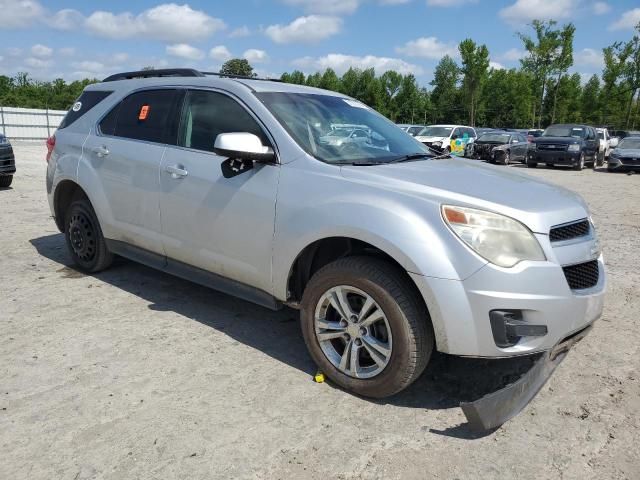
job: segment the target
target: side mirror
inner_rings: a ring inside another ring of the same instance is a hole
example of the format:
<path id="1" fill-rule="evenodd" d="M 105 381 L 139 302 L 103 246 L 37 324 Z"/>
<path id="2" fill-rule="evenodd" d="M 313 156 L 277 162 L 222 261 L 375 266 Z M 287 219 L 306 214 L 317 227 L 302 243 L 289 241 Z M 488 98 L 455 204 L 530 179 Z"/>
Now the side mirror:
<path id="1" fill-rule="evenodd" d="M 213 151 L 218 155 L 240 160 L 247 160 L 268 163 L 275 161 L 275 154 L 271 148 L 263 145 L 259 137 L 253 134 L 245 132 L 236 132 L 232 133 L 227 133 L 219 134 L 216 138 Z"/>

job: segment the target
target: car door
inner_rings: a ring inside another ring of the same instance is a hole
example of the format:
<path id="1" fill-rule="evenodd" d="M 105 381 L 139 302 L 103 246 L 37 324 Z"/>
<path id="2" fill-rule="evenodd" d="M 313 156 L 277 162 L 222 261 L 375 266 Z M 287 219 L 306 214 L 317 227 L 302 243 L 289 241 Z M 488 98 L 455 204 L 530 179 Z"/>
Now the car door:
<path id="1" fill-rule="evenodd" d="M 136 92 L 123 99 L 100 121 L 95 134 L 88 137 L 84 147 L 86 158 L 90 166 L 85 173 L 79 173 L 88 177 L 83 182 L 94 187 L 91 195 L 102 197 L 94 199 L 105 234 L 109 239 L 121 241 L 158 254 L 163 254 L 163 247 L 159 235 L 161 230 L 159 200 L 160 184 L 158 176 L 176 101 L 176 91 L 172 89 L 157 89 Z"/>
<path id="2" fill-rule="evenodd" d="M 190 90 L 186 94 L 183 104 L 177 145 L 167 147 L 160 170 L 161 195 L 160 208 L 162 223 L 162 242 L 170 262 L 176 261 L 208 271 L 267 292 L 271 292 L 271 264 L 277 187 L 280 169 L 278 164 L 257 164 L 233 176 L 223 174 L 222 167 L 230 160 L 213 152 L 214 143 L 219 133 L 247 132 L 259 135 L 264 145 L 273 147 L 272 140 L 251 113 L 233 97 L 224 92 L 208 90 Z"/>
<path id="3" fill-rule="evenodd" d="M 592 127 L 587 127 L 586 135 L 585 139 L 585 143 L 587 151 L 585 156 L 589 158 L 594 161 L 596 160 L 596 154 L 599 142 L 597 135 L 595 131 Z"/>
<path id="4" fill-rule="evenodd" d="M 522 135 L 518 134 L 512 137 L 513 141 L 515 140 L 515 142 L 512 146 L 512 150 L 515 154 L 514 156 L 514 160 L 523 161 L 525 159 L 528 146 L 526 139 Z"/>

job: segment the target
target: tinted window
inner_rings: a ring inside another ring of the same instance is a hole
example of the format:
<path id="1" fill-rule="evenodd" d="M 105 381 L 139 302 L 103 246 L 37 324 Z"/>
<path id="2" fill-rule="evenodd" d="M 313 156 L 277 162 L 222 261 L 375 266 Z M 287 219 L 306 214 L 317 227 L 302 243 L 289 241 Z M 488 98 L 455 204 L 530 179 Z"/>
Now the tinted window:
<path id="1" fill-rule="evenodd" d="M 257 135 L 265 146 L 271 146 L 267 137 L 254 118 L 236 101 L 226 95 L 214 92 L 202 91 L 189 91 L 184 104 L 181 127 L 178 144 L 182 146 L 205 151 L 212 151 L 217 137 L 220 133 L 246 132 Z"/>
<path id="2" fill-rule="evenodd" d="M 115 136 L 161 143 L 171 143 L 169 136 L 171 128 L 175 123 L 171 117 L 171 113 L 176 99 L 176 92 L 172 90 L 152 90 L 134 93 L 123 100 L 119 106 L 113 110 L 118 110 L 114 134 Z M 109 127 L 112 119 L 104 127 Z M 106 133 L 103 127 L 101 122 L 101 130 Z M 113 111 L 102 121 L 104 122 Z"/>
<path id="3" fill-rule="evenodd" d="M 120 109 L 121 103 L 118 103 L 102 120 L 99 125 L 100 130 L 102 134 L 107 135 L 114 135 L 115 131 L 118 114 Z"/>
<path id="4" fill-rule="evenodd" d="M 58 128 L 63 129 L 69 126 L 103 100 L 110 95 L 113 91 L 85 91 L 80 96 L 63 119 Z"/>

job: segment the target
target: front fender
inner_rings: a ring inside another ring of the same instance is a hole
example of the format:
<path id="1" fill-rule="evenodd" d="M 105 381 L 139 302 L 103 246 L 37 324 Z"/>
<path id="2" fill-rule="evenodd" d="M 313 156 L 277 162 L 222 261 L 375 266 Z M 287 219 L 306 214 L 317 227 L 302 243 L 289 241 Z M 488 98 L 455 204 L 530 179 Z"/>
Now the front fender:
<path id="1" fill-rule="evenodd" d="M 316 241 L 331 237 L 346 237 L 366 242 L 383 251 L 397 261 L 406 271 L 420 275 L 457 280 L 466 278 L 486 264 L 484 260 L 471 253 L 448 229 L 441 218 L 440 205 L 425 199 L 391 191 L 378 191 L 370 186 L 347 180 L 340 175 L 337 167 L 322 164 L 316 171 L 297 167 L 296 162 L 282 169 L 277 204 L 273 259 L 273 293 L 276 298 L 283 300 L 287 299 L 287 284 L 290 271 L 298 255 L 309 245 Z"/>

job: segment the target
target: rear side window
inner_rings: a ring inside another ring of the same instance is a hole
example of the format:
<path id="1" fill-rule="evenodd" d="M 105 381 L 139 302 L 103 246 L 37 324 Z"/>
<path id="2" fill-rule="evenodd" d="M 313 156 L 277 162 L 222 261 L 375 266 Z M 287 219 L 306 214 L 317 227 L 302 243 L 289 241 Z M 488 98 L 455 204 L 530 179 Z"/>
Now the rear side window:
<path id="1" fill-rule="evenodd" d="M 174 143 L 171 139 L 171 133 L 175 128 L 176 123 L 172 116 L 177 95 L 175 90 L 162 89 L 137 92 L 127 97 L 104 117 L 100 124 L 100 129 L 103 134 L 133 139 L 162 143 Z"/>
<path id="2" fill-rule="evenodd" d="M 110 95 L 113 91 L 84 91 L 73 105 L 69 111 L 65 116 L 57 129 L 63 129 L 69 126 L 99 103 Z"/>

